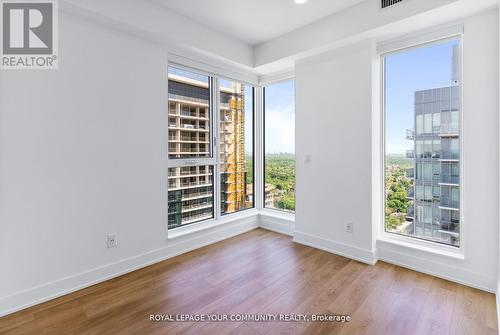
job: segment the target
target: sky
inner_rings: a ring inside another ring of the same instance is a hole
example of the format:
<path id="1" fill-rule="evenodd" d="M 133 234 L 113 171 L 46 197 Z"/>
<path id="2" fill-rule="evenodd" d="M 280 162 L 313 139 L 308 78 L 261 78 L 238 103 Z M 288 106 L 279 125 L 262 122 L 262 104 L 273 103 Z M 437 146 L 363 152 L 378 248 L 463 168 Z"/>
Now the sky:
<path id="1" fill-rule="evenodd" d="M 406 149 L 412 149 L 413 145 L 411 141 L 405 139 L 405 129 L 414 129 L 414 91 L 450 86 L 452 74 L 452 47 L 458 43 L 458 39 L 442 43 L 397 53 L 386 57 L 386 133 L 386 148 L 388 154 L 404 153 Z"/>
<path id="2" fill-rule="evenodd" d="M 266 153 L 295 153 L 295 111 L 294 88 L 294 80 L 289 80 L 269 85 L 265 87 L 265 149 Z"/>

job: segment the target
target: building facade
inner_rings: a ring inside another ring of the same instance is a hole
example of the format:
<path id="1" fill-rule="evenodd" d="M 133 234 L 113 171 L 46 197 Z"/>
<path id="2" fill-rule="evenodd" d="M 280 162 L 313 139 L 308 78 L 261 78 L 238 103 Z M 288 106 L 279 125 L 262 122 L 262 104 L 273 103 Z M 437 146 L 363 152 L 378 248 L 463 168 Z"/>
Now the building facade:
<path id="1" fill-rule="evenodd" d="M 407 151 L 407 158 L 414 158 L 414 167 L 407 171 L 407 177 L 413 179 L 413 184 L 406 194 L 412 202 L 407 214 L 406 234 L 452 245 L 459 245 L 460 226 L 460 102 L 458 48 L 455 48 L 453 54 L 453 77 L 451 86 L 424 90 L 415 92 L 414 117 L 415 128 L 407 131 L 407 139 L 412 141 L 413 149 Z"/>
<path id="2" fill-rule="evenodd" d="M 212 154 L 210 149 L 211 131 L 210 100 L 210 83 L 209 78 L 181 75 L 169 71 L 168 78 L 169 83 L 168 114 L 168 153 L 169 159 L 209 158 Z M 247 193 L 245 145 L 245 115 L 244 111 L 245 91 L 244 84 L 229 82 L 229 84 L 220 87 L 219 146 L 221 182 L 220 188 L 222 213 L 231 213 L 251 206 L 250 199 Z M 210 165 L 192 166 L 168 168 L 168 228 L 174 228 L 214 217 L 214 187 L 213 182 L 214 166 Z"/>
<path id="3" fill-rule="evenodd" d="M 168 151 L 169 159 L 206 157 L 210 157 L 210 122 L 209 109 L 210 101 L 209 82 L 187 78 L 183 76 L 169 73 L 168 78 L 169 82 L 168 115 Z M 168 227 L 173 228 L 213 217 L 213 166 L 193 166 L 168 168 Z"/>
<path id="4" fill-rule="evenodd" d="M 245 87 L 243 83 L 228 81 L 224 81 L 220 86 L 220 100 L 219 104 L 220 112 L 220 125 L 219 129 L 220 133 L 220 157 L 221 179 L 221 209 L 222 213 L 232 213 L 246 208 L 250 205 L 247 196 L 247 178 L 245 148 Z"/>

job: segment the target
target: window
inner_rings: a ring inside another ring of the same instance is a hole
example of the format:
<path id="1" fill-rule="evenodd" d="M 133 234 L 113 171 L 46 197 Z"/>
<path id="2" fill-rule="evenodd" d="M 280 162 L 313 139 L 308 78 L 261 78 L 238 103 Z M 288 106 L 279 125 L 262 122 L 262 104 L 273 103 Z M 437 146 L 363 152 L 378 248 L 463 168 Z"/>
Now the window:
<path id="1" fill-rule="evenodd" d="M 278 209 L 291 212 L 295 212 L 295 117 L 294 94 L 294 84 L 293 80 L 290 80 L 266 86 L 264 89 L 264 149 L 265 153 L 264 162 L 264 199 L 264 207 Z"/>
<path id="2" fill-rule="evenodd" d="M 211 157 L 211 147 L 209 141 L 211 137 L 210 132 L 210 87 L 211 78 L 206 76 L 170 67 L 168 76 L 169 88 L 169 158 Z"/>
<path id="3" fill-rule="evenodd" d="M 168 228 L 174 228 L 214 217 L 214 195 L 213 191 L 214 161 L 212 157 L 211 128 L 211 95 L 212 77 L 170 67 L 168 73 L 168 155 L 169 159 L 168 178 Z"/>
<path id="4" fill-rule="evenodd" d="M 461 40 L 457 37 L 384 55 L 384 117 L 385 141 L 385 232 L 427 240 L 458 247 L 460 243 L 460 191 L 460 106 Z"/>
<path id="5" fill-rule="evenodd" d="M 219 122 L 220 142 L 220 166 L 221 188 L 221 214 L 227 214 L 253 207 L 254 191 L 253 168 L 254 164 L 253 149 L 253 138 L 254 88 L 243 83 L 220 79 L 220 100 L 219 104 L 220 114 Z"/>
<path id="6" fill-rule="evenodd" d="M 253 207 L 254 182 L 253 177 L 253 111 L 254 90 L 252 86 L 190 71 L 175 67 L 169 67 L 168 72 L 168 228 L 170 229 L 206 220 Z M 217 101 L 218 99 L 219 113 L 214 112 Z"/>

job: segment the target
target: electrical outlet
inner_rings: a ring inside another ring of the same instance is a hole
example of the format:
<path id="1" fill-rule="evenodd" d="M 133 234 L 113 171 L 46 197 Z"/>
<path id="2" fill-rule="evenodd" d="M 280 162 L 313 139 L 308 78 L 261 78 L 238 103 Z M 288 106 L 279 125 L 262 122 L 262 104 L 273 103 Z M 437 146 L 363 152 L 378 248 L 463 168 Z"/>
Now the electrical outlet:
<path id="1" fill-rule="evenodd" d="M 106 241 L 107 245 L 107 248 L 113 248 L 117 246 L 117 234 L 115 233 L 116 234 L 111 234 L 107 235 Z"/>
<path id="2" fill-rule="evenodd" d="M 355 224 L 351 222 L 347 222 L 345 225 L 345 231 L 349 233 L 353 233 L 354 225 Z"/>

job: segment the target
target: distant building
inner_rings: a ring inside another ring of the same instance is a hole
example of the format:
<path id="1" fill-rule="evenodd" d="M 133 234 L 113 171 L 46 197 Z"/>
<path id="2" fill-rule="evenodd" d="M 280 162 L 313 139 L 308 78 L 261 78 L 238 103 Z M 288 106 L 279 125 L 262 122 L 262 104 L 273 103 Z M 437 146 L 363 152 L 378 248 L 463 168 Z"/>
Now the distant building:
<path id="1" fill-rule="evenodd" d="M 209 100 L 210 95 L 208 82 L 204 82 L 169 73 L 168 132 L 168 150 L 169 158 L 188 158 L 209 157 L 210 153 L 209 143 L 210 135 Z M 213 170 L 211 166 L 189 166 L 185 167 L 168 168 L 168 227 L 171 228 L 213 217 Z"/>
<path id="2" fill-rule="evenodd" d="M 209 83 L 169 73 L 168 146 L 169 158 L 197 158 L 210 157 L 210 94 Z M 244 84 L 233 83 L 232 87 L 221 87 L 220 110 L 220 138 L 221 208 L 222 212 L 232 212 L 249 206 L 247 197 L 244 124 Z M 209 165 L 168 168 L 168 227 L 172 228 L 213 217 L 213 167 Z"/>
<path id="3" fill-rule="evenodd" d="M 266 184 L 265 187 L 265 207 L 269 207 L 271 208 L 275 206 L 274 203 L 275 199 L 274 198 L 274 194 L 276 190 L 275 186 L 271 184 Z"/>
<path id="4" fill-rule="evenodd" d="M 414 167 L 407 171 L 407 176 L 413 179 L 413 185 L 408 191 L 408 196 L 412 201 L 412 206 L 408 209 L 406 233 L 411 235 L 449 244 L 458 245 L 460 230 L 460 157 L 459 122 L 460 100 L 458 53 L 456 48 L 453 53 L 453 71 L 452 86 L 430 89 L 415 92 L 414 129 L 407 131 L 407 138 L 413 142 L 413 149 L 407 151 L 407 158 L 414 158 Z"/>
<path id="5" fill-rule="evenodd" d="M 244 84 L 236 82 L 229 82 L 232 87 L 221 87 L 220 106 L 220 151 L 221 173 L 221 209 L 223 213 L 230 213 L 249 207 L 246 197 L 247 188 L 246 177 L 245 138 L 245 112 L 244 99 L 245 89 Z"/>

